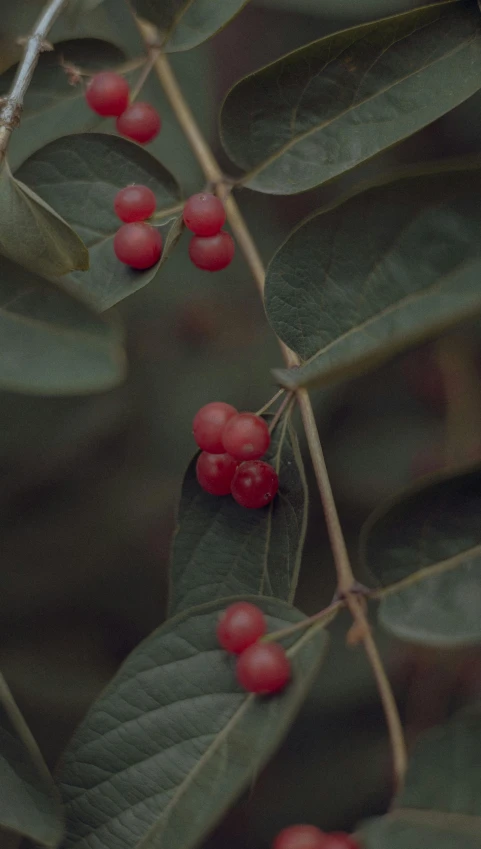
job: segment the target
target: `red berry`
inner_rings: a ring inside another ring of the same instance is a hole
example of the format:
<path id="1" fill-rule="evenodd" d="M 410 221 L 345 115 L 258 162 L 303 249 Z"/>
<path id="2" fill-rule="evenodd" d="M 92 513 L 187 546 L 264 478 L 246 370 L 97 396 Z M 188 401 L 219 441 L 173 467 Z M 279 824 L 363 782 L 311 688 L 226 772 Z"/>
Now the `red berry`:
<path id="1" fill-rule="evenodd" d="M 162 236 L 158 230 L 145 222 L 123 224 L 117 232 L 114 239 L 114 250 L 118 259 L 125 264 L 140 270 L 149 268 L 159 261 L 162 251 Z"/>
<path id="2" fill-rule="evenodd" d="M 156 199 L 154 194 L 151 189 L 143 185 L 130 185 L 120 190 L 117 194 L 114 201 L 114 210 L 121 221 L 128 223 L 143 221 L 151 217 L 155 210 L 156 206 Z"/>
<path id="3" fill-rule="evenodd" d="M 311 825 L 293 825 L 281 831 L 276 837 L 271 849 L 360 849 L 359 844 L 355 841 L 347 833 L 325 833 L 316 827 Z"/>
<path id="4" fill-rule="evenodd" d="M 117 130 L 120 134 L 141 144 L 145 144 L 153 140 L 159 134 L 161 127 L 161 120 L 159 115 L 155 109 L 150 104 L 142 102 L 134 102 L 121 114 L 116 123 Z"/>
<path id="5" fill-rule="evenodd" d="M 96 74 L 91 80 L 88 85 L 85 96 L 88 104 L 91 109 L 98 114 L 104 116 L 119 116 L 127 109 L 129 100 L 129 88 L 128 84 L 124 78 L 116 73 L 107 71 Z"/>
<path id="6" fill-rule="evenodd" d="M 236 602 L 228 607 L 220 619 L 217 628 L 217 635 L 220 645 L 226 650 L 235 654 L 239 654 L 254 643 L 266 633 L 266 622 L 263 612 L 255 605 L 248 602 Z"/>
<path id="7" fill-rule="evenodd" d="M 236 461 L 227 454 L 213 454 L 203 451 L 198 458 L 196 466 L 196 473 L 198 482 L 203 489 L 210 494 L 218 496 L 229 494 L 231 483 L 237 467 Z"/>
<path id="8" fill-rule="evenodd" d="M 203 193 L 199 193 L 190 197 L 185 204 L 183 214 L 184 222 L 188 229 L 198 236 L 205 237 L 209 237 L 218 234 L 225 222 L 226 216 L 225 210 L 223 205 L 219 198 L 212 194 Z"/>
<path id="9" fill-rule="evenodd" d="M 224 450 L 240 461 L 258 459 L 264 455 L 270 444 L 270 435 L 267 423 L 263 418 L 252 413 L 239 413 L 227 422 L 222 433 L 222 439 Z"/>
<path id="10" fill-rule="evenodd" d="M 236 673 L 239 684 L 249 692 L 260 694 L 268 694 L 277 692 L 284 688 L 289 681 L 291 673 L 289 660 L 284 649 L 280 644 L 273 642 L 269 643 L 256 642 L 243 651 L 237 660 Z"/>
<path id="11" fill-rule="evenodd" d="M 237 414 L 237 410 L 232 406 L 223 402 L 212 402 L 199 409 L 193 420 L 193 432 L 194 438 L 198 446 L 203 450 L 213 454 L 222 453 L 225 451 L 222 441 L 222 432 L 228 420 L 233 416 Z"/>
<path id="12" fill-rule="evenodd" d="M 278 490 L 279 480 L 274 468 L 264 461 L 255 460 L 242 462 L 238 467 L 232 481 L 231 492 L 235 501 L 245 508 L 254 509 L 265 507 L 273 500 Z"/>
<path id="13" fill-rule="evenodd" d="M 325 843 L 326 835 L 319 829 L 312 825 L 299 824 L 288 827 L 282 830 L 276 837 L 271 849 L 325 849 Z"/>
<path id="14" fill-rule="evenodd" d="M 235 244 L 230 234 L 222 230 L 216 235 L 208 237 L 195 236 L 191 239 L 189 247 L 189 255 L 191 260 L 195 266 L 203 270 L 210 271 L 218 271 L 227 267 L 232 260 L 235 252 Z"/>

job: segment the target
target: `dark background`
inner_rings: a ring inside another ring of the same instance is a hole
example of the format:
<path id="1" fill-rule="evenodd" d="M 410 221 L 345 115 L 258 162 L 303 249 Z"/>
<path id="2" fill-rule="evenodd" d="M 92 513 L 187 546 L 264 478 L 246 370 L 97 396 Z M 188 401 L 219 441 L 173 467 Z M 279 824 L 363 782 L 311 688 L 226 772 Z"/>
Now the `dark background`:
<path id="1" fill-rule="evenodd" d="M 169 551 L 182 474 L 192 454 L 191 419 L 200 404 L 221 398 L 243 409 L 258 409 L 274 392 L 269 370 L 281 361 L 249 273 L 240 255 L 229 269 L 214 276 L 197 271 L 188 261 L 186 237 L 154 283 L 119 306 L 128 334 L 130 374 L 125 386 L 106 395 L 74 399 L 40 399 L 0 393 L 0 666 L 49 763 L 53 766 L 74 728 L 129 651 L 161 621 L 165 613 Z M 241 804 L 226 819 L 208 847 L 265 849 L 278 829 L 294 821 L 312 821 L 326 828 L 350 828 L 359 818 L 384 810 L 392 790 L 385 727 L 370 672 L 361 650 L 344 648 L 347 617 L 334 624 L 330 657 L 287 742 Z M 356 544 L 361 523 L 378 502 L 426 471 L 444 465 L 453 409 L 467 398 L 446 400 L 439 352 L 455 351 L 461 386 L 466 375 L 476 375 L 465 432 L 458 431 L 462 453 L 480 456 L 479 325 L 475 322 L 448 338 L 418 349 L 351 383 L 312 396 L 344 527 L 356 564 Z M 226 30 L 198 49 L 172 60 L 200 122 L 229 174 L 235 172 L 218 148 L 215 114 L 228 88 L 244 74 L 290 50 L 338 28 L 416 5 L 406 0 L 269 0 L 250 4 Z M 333 184 L 305 195 L 283 199 L 241 192 L 238 198 L 267 260 L 298 220 L 355 181 L 407 162 L 480 151 L 479 96 L 404 143 Z M 481 667 L 478 652 L 433 652 L 395 643 L 380 633 L 379 640 L 394 680 L 410 741 L 423 728 L 443 718 L 456 706 L 480 693 Z M 315 487 L 311 487 L 311 520 L 296 604 L 308 614 L 329 603 L 334 589 L 333 566 Z M 161 107 L 165 128 L 152 149 L 174 173 L 187 193 L 203 189 L 203 179 L 153 79 L 147 95 Z"/>

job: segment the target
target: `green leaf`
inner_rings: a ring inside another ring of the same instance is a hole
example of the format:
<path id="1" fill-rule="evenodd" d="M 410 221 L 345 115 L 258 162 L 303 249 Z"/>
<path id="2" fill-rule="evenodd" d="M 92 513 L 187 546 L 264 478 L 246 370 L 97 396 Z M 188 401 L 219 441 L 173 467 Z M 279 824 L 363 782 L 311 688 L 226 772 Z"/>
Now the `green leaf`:
<path id="1" fill-rule="evenodd" d="M 13 177 L 6 161 L 0 171 L 0 253 L 25 267 L 42 275 L 49 276 L 63 275 L 75 269 L 87 269 L 89 262 L 88 251 L 79 237 L 61 217 L 28 187 Z"/>
<path id="2" fill-rule="evenodd" d="M 234 594 L 247 593 L 271 596 L 289 601 L 293 600 L 297 583 L 306 530 L 308 503 L 308 493 L 297 438 L 286 418 L 274 431 L 267 458 L 277 469 L 280 481 L 279 494 L 268 507 L 258 510 L 247 510 L 236 504 L 230 496 L 220 497 L 210 496 L 201 489 L 196 479 L 195 470 L 196 456 L 189 466 L 184 481 L 172 558 L 170 612 L 176 613 L 197 604 Z"/>
<path id="3" fill-rule="evenodd" d="M 481 779 L 481 720 L 479 709 L 462 712 L 445 726 L 441 726 L 429 732 L 420 739 L 411 756 L 404 789 L 396 798 L 391 813 L 366 825 L 359 833 L 364 849 L 420 849 L 478 849 L 481 844 L 481 801 L 479 790 Z"/>
<path id="4" fill-rule="evenodd" d="M 84 304 L 43 279 L 0 256 L 0 388 L 8 390 L 47 395 L 88 393 L 107 389 L 117 384 L 123 379 L 125 371 L 125 357 L 119 330 L 96 315 Z"/>
<path id="5" fill-rule="evenodd" d="M 144 286 L 152 280 L 168 253 L 153 267 L 145 271 L 136 271 L 119 262 L 113 252 L 113 239 L 119 227 L 119 221 L 114 211 L 113 205 L 116 192 L 132 182 L 148 185 L 156 195 L 158 213 L 179 204 L 180 190 L 172 175 L 147 151 L 126 139 L 108 134 L 88 133 L 63 137 L 51 143 L 30 157 L 19 170 L 18 175 L 47 202 L 55 206 L 56 210 L 75 226 L 90 250 L 90 269 L 88 273 L 72 273 L 66 284 L 92 298 L 97 308 L 106 309 Z M 170 229 L 168 225 L 163 227 L 164 241 Z"/>
<path id="6" fill-rule="evenodd" d="M 9 161 L 13 171 L 36 150 L 64 134 L 66 129 L 71 133 L 93 129 L 104 120 L 90 109 L 85 100 L 85 78 L 73 85 L 61 63 L 77 66 L 93 73 L 99 70 L 115 68 L 125 60 L 125 54 L 112 44 L 92 38 L 63 42 L 57 45 L 55 50 L 42 53 L 31 83 L 26 94 L 20 125 L 15 130 L 13 140 L 9 148 Z M 11 86 L 17 66 L 0 76 L 0 97 L 5 96 Z"/>
<path id="7" fill-rule="evenodd" d="M 225 27 L 233 17 L 235 17 L 249 0 L 224 0 L 218 3 L 207 0 L 133 0 L 133 5 L 138 15 L 154 24 L 160 30 L 164 52 L 175 52 L 188 50 L 197 46 Z"/>
<path id="8" fill-rule="evenodd" d="M 481 20 L 475 0 L 449 1 L 330 35 L 283 57 L 235 85 L 227 97 L 221 115 L 222 138 L 227 153 L 238 166 L 250 172 L 242 183 L 253 189 L 274 194 L 291 194 L 306 190 L 333 178 L 414 133 L 474 94 L 481 86 Z"/>
<path id="9" fill-rule="evenodd" d="M 132 653 L 100 699 L 93 706 L 66 753 L 60 775 L 60 786 L 66 806 L 67 832 L 66 846 L 78 849 L 112 849 L 125 846 L 131 849 L 191 849 L 198 845 L 233 801 L 252 781 L 286 734 L 316 675 L 328 641 L 325 631 L 309 632 L 291 643 L 289 651 L 293 668 L 292 681 L 281 694 L 265 699 L 242 693 L 234 677 L 235 660 L 219 648 L 215 631 L 220 610 L 227 604 L 226 600 L 194 609 L 166 623 Z M 270 632 L 302 619 L 297 611 L 277 601 L 255 599 L 268 616 Z"/>
<path id="10" fill-rule="evenodd" d="M 0 826 L 4 828 L 31 839 L 45 847 L 54 849 L 60 842 L 63 832 L 63 825 L 60 801 L 52 779 L 40 752 L 15 702 L 3 677 L 0 674 L 0 782 L 2 790 L 0 794 Z"/>
<path id="11" fill-rule="evenodd" d="M 379 616 L 382 625 L 401 639 L 424 644 L 452 646 L 481 642 L 481 473 L 481 469 L 448 477 L 440 477 L 433 483 L 421 485 L 380 507 L 372 516 L 363 530 L 361 541 L 361 554 L 363 561 L 384 587 L 390 587 L 380 605 Z"/>
<path id="12" fill-rule="evenodd" d="M 288 346 L 298 353 L 304 364 L 300 369 L 275 373 L 280 383 L 289 387 L 319 385 L 357 373 L 418 341 L 470 316 L 481 309 L 481 241 L 477 238 L 481 225 L 481 209 L 477 201 L 481 186 L 481 169 L 476 165 L 465 166 L 428 174 L 412 172 L 386 184 L 375 186 L 313 216 L 298 227 L 279 250 L 268 267 L 266 285 L 266 308 L 269 320 L 275 331 Z"/>

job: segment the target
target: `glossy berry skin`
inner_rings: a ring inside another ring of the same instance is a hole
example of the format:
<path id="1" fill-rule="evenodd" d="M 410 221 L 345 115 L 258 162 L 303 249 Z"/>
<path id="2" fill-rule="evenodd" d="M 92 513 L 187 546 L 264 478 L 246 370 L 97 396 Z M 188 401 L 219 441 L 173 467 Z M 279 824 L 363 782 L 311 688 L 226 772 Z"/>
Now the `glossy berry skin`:
<path id="1" fill-rule="evenodd" d="M 161 119 L 154 107 L 147 103 L 135 101 L 121 114 L 116 123 L 116 127 L 119 134 L 139 143 L 140 144 L 145 144 L 153 140 L 159 134 L 161 127 Z"/>
<path id="2" fill-rule="evenodd" d="M 231 492 L 234 499 L 240 506 L 250 509 L 258 509 L 266 506 L 273 500 L 278 490 L 279 482 L 277 474 L 272 466 L 260 460 L 242 462 L 238 467 L 232 481 Z"/>
<path id="3" fill-rule="evenodd" d="M 237 410 L 232 406 L 223 402 L 212 402 L 199 409 L 193 420 L 193 432 L 194 438 L 198 446 L 203 450 L 213 454 L 224 453 L 225 451 L 222 440 L 222 432 L 228 420 L 237 414 Z"/>
<path id="4" fill-rule="evenodd" d="M 114 210 L 119 219 L 125 223 L 129 223 L 146 220 L 152 216 L 156 207 L 156 199 L 154 194 L 151 189 L 143 185 L 131 185 L 120 190 L 117 194 L 114 201 Z"/>
<path id="5" fill-rule="evenodd" d="M 144 270 L 156 264 L 160 258 L 162 251 L 162 236 L 158 230 L 145 222 L 123 224 L 117 232 L 114 239 L 114 250 L 117 257 L 121 262 L 135 269 Z"/>
<path id="6" fill-rule="evenodd" d="M 270 444 L 270 436 L 268 426 L 264 419 L 252 413 L 238 413 L 227 422 L 222 434 L 223 449 L 240 461 L 259 459 L 265 454 Z"/>
<path id="7" fill-rule="evenodd" d="M 277 834 L 271 849 L 325 849 L 325 844 L 326 834 L 313 825 L 301 824 L 287 827 Z"/>
<path id="8" fill-rule="evenodd" d="M 252 645 L 266 633 L 267 625 L 263 612 L 255 605 L 248 602 L 236 602 L 227 608 L 218 622 L 217 631 L 217 637 L 221 646 L 227 651 L 235 654 L 239 654 Z"/>
<path id="9" fill-rule="evenodd" d="M 235 244 L 230 234 L 222 230 L 216 235 L 208 237 L 195 236 L 191 239 L 189 247 L 189 255 L 193 264 L 200 269 L 213 272 L 222 270 L 230 264 L 234 256 L 235 250 Z"/>
<path id="10" fill-rule="evenodd" d="M 360 849 L 359 845 L 350 835 L 341 832 L 335 833 L 324 833 L 315 826 L 302 824 L 291 826 L 281 831 L 276 837 L 271 849 Z"/>
<path id="11" fill-rule="evenodd" d="M 129 86 L 125 79 L 121 76 L 113 72 L 101 72 L 92 77 L 85 94 L 86 100 L 90 108 L 99 115 L 106 117 L 118 117 L 127 109 L 129 101 Z"/>
<path id="12" fill-rule="evenodd" d="M 220 496 L 229 494 L 232 480 L 236 470 L 237 464 L 235 460 L 227 454 L 211 454 L 204 451 L 198 457 L 196 468 L 196 474 L 198 482 L 203 490 L 212 495 Z"/>
<path id="13" fill-rule="evenodd" d="M 219 233 L 224 224 L 226 219 L 226 215 L 224 207 L 219 198 L 212 194 L 204 193 L 199 193 L 190 197 L 187 201 L 184 207 L 183 217 L 186 227 L 193 232 L 196 236 L 207 237 L 214 236 Z"/>
<path id="14" fill-rule="evenodd" d="M 249 692 L 261 695 L 266 695 L 278 692 L 286 686 L 291 676 L 290 662 L 283 647 L 279 644 L 274 642 L 255 642 L 239 655 L 236 666 L 236 673 L 237 679 L 242 688 Z"/>

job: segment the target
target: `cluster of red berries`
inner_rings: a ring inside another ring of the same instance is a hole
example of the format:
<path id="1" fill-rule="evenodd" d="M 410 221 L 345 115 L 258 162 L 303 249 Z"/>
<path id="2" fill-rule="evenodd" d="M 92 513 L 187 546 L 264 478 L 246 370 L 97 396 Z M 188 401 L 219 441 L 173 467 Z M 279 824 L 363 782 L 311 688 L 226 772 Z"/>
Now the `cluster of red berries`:
<path id="1" fill-rule="evenodd" d="M 152 141 L 158 134 L 161 128 L 161 120 L 159 115 L 151 104 L 144 102 L 137 102 L 129 103 L 130 95 L 129 85 L 123 77 L 114 72 L 107 71 L 99 73 L 92 77 L 87 87 L 85 97 L 90 108 L 95 112 L 103 117 L 117 117 L 116 127 L 119 134 L 133 140 L 140 144 L 146 144 Z"/>
<path id="2" fill-rule="evenodd" d="M 217 638 L 222 648 L 238 656 L 236 667 L 236 674 L 238 682 L 246 691 L 261 695 L 268 695 L 282 690 L 291 678 L 290 662 L 283 647 L 277 642 L 260 642 L 267 629 L 266 619 L 259 607 L 248 602 L 236 602 L 226 609 L 219 620 L 217 627 Z"/>
<path id="3" fill-rule="evenodd" d="M 184 206 L 183 219 L 187 228 L 194 233 L 189 246 L 189 256 L 193 264 L 200 269 L 208 271 L 218 271 L 227 267 L 232 260 L 235 252 L 235 244 L 230 234 L 222 228 L 226 219 L 226 213 L 221 200 L 211 193 L 199 193 L 190 197 Z"/>
<path id="4" fill-rule="evenodd" d="M 146 186 L 133 184 L 122 189 L 116 195 L 114 203 L 114 210 L 118 217 L 124 224 L 118 230 L 114 239 L 114 251 L 119 260 L 133 268 L 141 270 L 149 268 L 159 261 L 162 251 L 162 237 L 160 230 L 147 223 L 146 219 L 150 218 L 156 210 L 156 198 L 151 189 Z"/>
<path id="5" fill-rule="evenodd" d="M 193 420 L 193 432 L 196 443 L 202 451 L 198 458 L 196 468 L 197 479 L 201 487 L 210 494 L 220 496 L 231 493 L 235 501 L 243 507 L 254 509 L 264 507 L 273 500 L 278 490 L 279 483 L 277 474 L 273 467 L 260 459 L 268 449 L 270 442 L 270 435 L 268 427 L 264 419 L 257 415 L 249 412 L 238 413 L 234 407 L 223 402 L 213 402 L 206 405 L 199 410 Z"/>
<path id="6" fill-rule="evenodd" d="M 344 832 L 325 833 L 316 827 L 311 825 L 293 825 L 281 831 L 275 839 L 273 844 L 272 849 L 360 849 L 359 844 L 348 834 Z"/>

